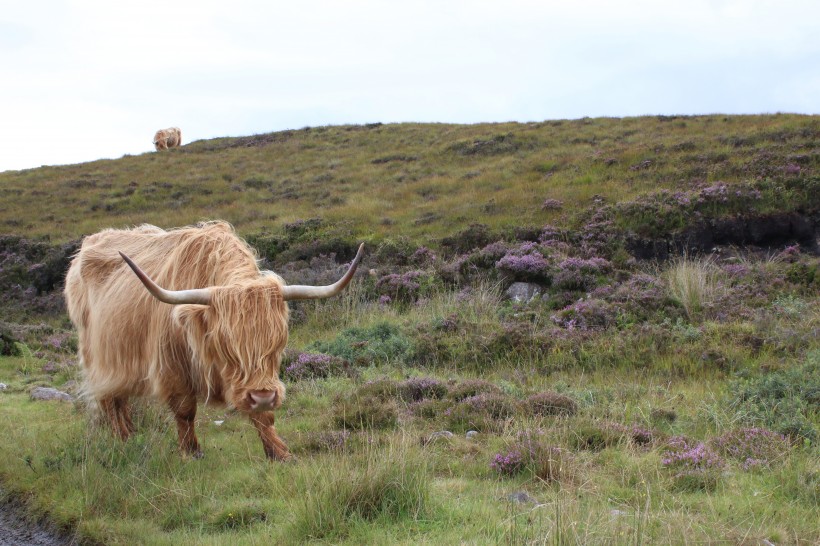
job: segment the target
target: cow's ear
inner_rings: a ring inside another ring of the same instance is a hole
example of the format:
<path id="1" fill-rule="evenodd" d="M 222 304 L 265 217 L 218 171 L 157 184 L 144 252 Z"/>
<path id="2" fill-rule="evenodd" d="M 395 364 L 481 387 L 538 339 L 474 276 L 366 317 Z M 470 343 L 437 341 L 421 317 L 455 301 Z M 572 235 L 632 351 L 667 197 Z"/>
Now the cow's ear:
<path id="1" fill-rule="evenodd" d="M 172 317 L 175 323 L 194 335 L 203 334 L 208 330 L 208 315 L 209 307 L 200 305 L 178 305 L 173 309 Z"/>

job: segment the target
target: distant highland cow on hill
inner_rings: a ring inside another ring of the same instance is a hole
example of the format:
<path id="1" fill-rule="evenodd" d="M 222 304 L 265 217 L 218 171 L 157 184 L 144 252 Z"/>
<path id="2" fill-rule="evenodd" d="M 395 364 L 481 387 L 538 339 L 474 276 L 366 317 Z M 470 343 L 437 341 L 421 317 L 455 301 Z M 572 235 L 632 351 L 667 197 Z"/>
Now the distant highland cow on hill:
<path id="1" fill-rule="evenodd" d="M 167 129 L 157 130 L 153 139 L 153 143 L 157 151 L 177 147 L 181 145 L 181 130 L 177 127 L 172 127 Z"/>

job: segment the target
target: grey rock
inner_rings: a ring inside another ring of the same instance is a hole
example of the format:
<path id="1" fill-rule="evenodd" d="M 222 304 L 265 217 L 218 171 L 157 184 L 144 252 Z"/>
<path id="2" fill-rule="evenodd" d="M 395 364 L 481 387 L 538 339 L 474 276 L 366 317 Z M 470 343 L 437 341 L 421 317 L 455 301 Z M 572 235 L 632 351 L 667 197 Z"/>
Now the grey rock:
<path id="1" fill-rule="evenodd" d="M 0 391 L 5 390 L 9 387 L 4 383 L 0 383 Z"/>
<path id="2" fill-rule="evenodd" d="M 505 292 L 506 297 L 514 302 L 525 303 L 529 302 L 540 295 L 543 289 L 537 284 L 524 282 L 514 282 Z"/>
<path id="3" fill-rule="evenodd" d="M 442 438 L 447 439 L 451 438 L 455 435 L 451 432 L 446 430 L 441 430 L 443 431 L 438 431 L 431 434 L 429 438 L 430 442 L 431 441 Z"/>
<path id="4" fill-rule="evenodd" d="M 537 504 L 537 501 L 526 492 L 524 491 L 519 491 L 507 495 L 506 498 L 509 502 L 516 503 L 530 503 Z"/>
<path id="5" fill-rule="evenodd" d="M 472 439 L 478 435 L 480 433 L 479 432 L 475 430 L 471 430 L 466 433 L 466 438 L 468 439 Z"/>
<path id="6" fill-rule="evenodd" d="M 32 390 L 30 395 L 32 400 L 43 400 L 47 401 L 51 400 L 66 401 L 70 402 L 75 399 L 70 394 L 53 388 L 45 387 L 37 387 Z"/>

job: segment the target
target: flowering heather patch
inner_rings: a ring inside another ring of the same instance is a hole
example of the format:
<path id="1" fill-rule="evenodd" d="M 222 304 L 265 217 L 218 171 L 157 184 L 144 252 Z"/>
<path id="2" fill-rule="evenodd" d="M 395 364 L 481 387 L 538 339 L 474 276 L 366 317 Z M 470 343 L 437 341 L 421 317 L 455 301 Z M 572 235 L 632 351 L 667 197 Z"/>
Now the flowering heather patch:
<path id="1" fill-rule="evenodd" d="M 562 309 L 558 312 L 550 317 L 554 323 L 568 330 L 573 330 L 588 331 L 605 329 L 613 323 L 615 316 L 611 305 L 604 301 L 599 299 L 586 299 L 574 303 Z"/>
<path id="2" fill-rule="evenodd" d="M 553 278 L 553 284 L 558 288 L 569 290 L 588 290 L 595 286 L 598 276 L 607 273 L 611 270 L 611 263 L 603 258 L 594 257 L 589 259 L 577 258 L 568 258 L 559 263 L 556 267 L 556 272 Z"/>
<path id="3" fill-rule="evenodd" d="M 730 264 L 725 264 L 721 266 L 721 270 L 730 277 L 743 277 L 749 273 L 749 268 L 745 264 L 737 263 Z"/>
<path id="4" fill-rule="evenodd" d="M 743 428 L 728 432 L 721 436 L 713 439 L 711 443 L 722 454 L 740 462 L 743 469 L 748 470 L 760 467 L 767 467 L 776 461 L 781 460 L 787 455 L 791 447 L 790 443 L 784 435 L 762 428 Z"/>
<path id="5" fill-rule="evenodd" d="M 433 378 L 421 377 L 423 378 L 411 378 L 401 382 L 398 386 L 399 395 L 401 399 L 408 402 L 419 401 L 425 399 L 439 399 L 445 396 L 448 391 L 447 386 L 442 382 Z"/>
<path id="6" fill-rule="evenodd" d="M 776 255 L 775 259 L 783 261 L 789 263 L 794 263 L 798 261 L 801 253 L 799 244 L 797 244 L 788 246 L 781 251 Z"/>
<path id="7" fill-rule="evenodd" d="M 549 282 L 551 276 L 550 263 L 541 251 L 539 244 L 532 242 L 525 242 L 518 247 L 511 249 L 495 263 L 496 269 L 511 276 L 515 280 L 524 281 Z"/>
<path id="8" fill-rule="evenodd" d="M 542 206 L 542 210 L 562 210 L 564 203 L 558 199 L 548 198 L 543 202 Z"/>
<path id="9" fill-rule="evenodd" d="M 423 266 L 428 265 L 434 263 L 437 259 L 436 254 L 431 250 L 425 246 L 421 246 L 410 256 L 409 261 L 412 265 Z"/>
<path id="10" fill-rule="evenodd" d="M 461 404 L 468 406 L 472 411 L 486 414 L 495 419 L 503 419 L 508 417 L 513 413 L 514 408 L 509 399 L 504 395 L 496 393 L 484 393 L 469 397 L 461 401 Z"/>
<path id="11" fill-rule="evenodd" d="M 573 415 L 577 412 L 578 406 L 576 402 L 568 396 L 558 393 L 549 391 L 534 394 L 528 397 L 524 403 L 534 414 L 543 416 L 560 415 L 564 415 L 568 416 Z"/>
<path id="12" fill-rule="evenodd" d="M 677 487 L 686 490 L 713 490 L 716 486 L 726 462 L 713 449 L 703 442 L 696 442 L 682 436 L 674 436 L 668 440 L 661 462 L 663 466 L 673 472 L 673 478 Z"/>
<path id="13" fill-rule="evenodd" d="M 526 465 L 520 452 L 514 450 L 506 453 L 497 453 L 493 458 L 490 464 L 491 469 L 504 476 L 512 476 L 522 471 Z"/>
<path id="14" fill-rule="evenodd" d="M 320 353 L 299 352 L 285 367 L 285 374 L 287 378 L 299 381 L 300 380 L 323 378 L 333 375 L 345 372 L 349 372 L 351 364 L 343 359 L 329 355 Z"/>
<path id="15" fill-rule="evenodd" d="M 402 274 L 394 273 L 383 276 L 376 283 L 376 288 L 381 294 L 386 295 L 397 301 L 413 301 L 419 297 L 421 286 L 420 281 L 425 274 L 421 271 L 410 271 Z"/>

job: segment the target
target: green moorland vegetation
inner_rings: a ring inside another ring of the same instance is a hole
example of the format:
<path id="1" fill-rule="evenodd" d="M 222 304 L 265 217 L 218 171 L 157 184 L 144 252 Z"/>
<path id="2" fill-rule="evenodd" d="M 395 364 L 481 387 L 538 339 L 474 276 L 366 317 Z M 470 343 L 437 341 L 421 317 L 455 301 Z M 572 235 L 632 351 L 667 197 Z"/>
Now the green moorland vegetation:
<path id="1" fill-rule="evenodd" d="M 669 543 L 820 544 L 820 265 L 817 244 L 820 209 L 820 116 L 779 115 L 656 117 L 468 125 L 412 124 L 322 127 L 190 143 L 176 150 L 75 165 L 0 173 L 0 484 L 3 494 L 83 543 L 94 544 L 389 544 L 664 544 Z M 289 393 L 276 424 L 296 458 L 287 463 L 267 463 L 253 428 L 231 409 L 201 406 L 197 421 L 206 457 L 195 461 L 178 455 L 173 420 L 165 409 L 145 401 L 136 403 L 137 434 L 123 445 L 91 416 L 82 402 L 36 401 L 30 394 L 39 386 L 78 394 L 77 341 L 61 300 L 62 277 L 81 238 L 102 228 L 151 223 L 167 228 L 211 219 L 227 219 L 258 252 L 263 265 L 294 283 L 324 283 L 340 275 L 360 240 L 367 243 L 366 261 L 348 291 L 335 299 L 291 305 L 291 337 L 281 371 Z"/>

